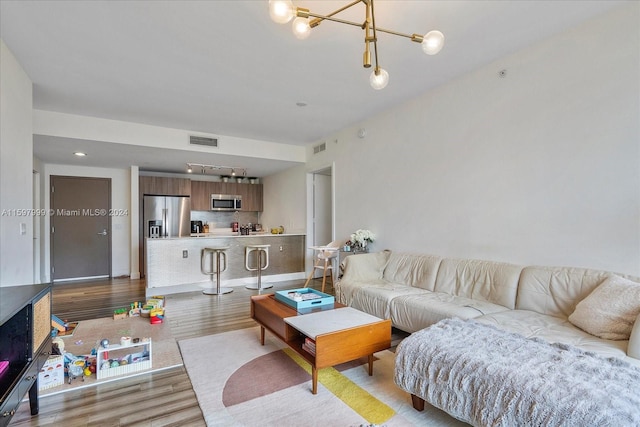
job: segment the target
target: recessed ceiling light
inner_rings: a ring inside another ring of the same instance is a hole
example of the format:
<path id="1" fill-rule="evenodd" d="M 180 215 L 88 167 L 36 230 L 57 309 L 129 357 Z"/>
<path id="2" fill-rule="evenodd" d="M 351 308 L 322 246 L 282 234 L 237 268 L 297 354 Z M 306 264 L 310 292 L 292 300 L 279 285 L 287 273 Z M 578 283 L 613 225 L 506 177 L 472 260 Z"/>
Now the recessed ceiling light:
<path id="1" fill-rule="evenodd" d="M 83 152 L 74 152 L 73 154 L 76 156 L 80 157 L 84 157 L 88 155 L 87 154 Z"/>

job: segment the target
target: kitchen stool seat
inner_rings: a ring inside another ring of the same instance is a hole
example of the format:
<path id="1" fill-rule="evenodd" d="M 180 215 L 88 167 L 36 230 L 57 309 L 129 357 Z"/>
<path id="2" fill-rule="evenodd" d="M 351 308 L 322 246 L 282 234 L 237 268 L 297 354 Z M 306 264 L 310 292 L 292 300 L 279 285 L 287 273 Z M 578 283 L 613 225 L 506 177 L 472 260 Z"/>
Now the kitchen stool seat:
<path id="1" fill-rule="evenodd" d="M 257 284 L 251 284 L 244 286 L 248 289 L 257 290 L 267 289 L 274 286 L 270 284 L 262 284 L 261 276 L 263 271 L 267 269 L 269 265 L 269 250 L 270 244 L 254 244 L 245 246 L 245 268 L 249 271 L 257 271 Z M 255 252 L 255 260 L 256 258 L 255 266 L 250 265 L 251 252 Z"/>
<path id="2" fill-rule="evenodd" d="M 222 247 L 206 247 L 202 249 L 201 256 L 201 272 L 204 274 L 209 275 L 212 282 L 215 274 L 216 280 L 216 287 L 207 288 L 203 290 L 203 294 L 212 295 L 220 295 L 233 292 L 233 288 L 225 288 L 221 287 L 221 273 L 227 269 L 227 256 L 226 252 L 229 248 L 229 246 Z M 206 263 L 208 258 L 209 262 L 210 269 L 206 269 Z"/>

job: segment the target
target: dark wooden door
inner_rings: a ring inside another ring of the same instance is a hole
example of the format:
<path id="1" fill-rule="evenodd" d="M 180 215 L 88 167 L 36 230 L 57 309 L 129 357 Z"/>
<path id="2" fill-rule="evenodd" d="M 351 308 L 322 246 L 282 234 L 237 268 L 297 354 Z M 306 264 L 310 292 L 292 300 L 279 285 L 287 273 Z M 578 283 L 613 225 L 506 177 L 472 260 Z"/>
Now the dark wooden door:
<path id="1" fill-rule="evenodd" d="M 111 179 L 105 178 L 51 176 L 51 255 L 52 277 L 54 281 L 87 278 L 109 277 L 111 264 L 111 238 L 110 195 Z"/>

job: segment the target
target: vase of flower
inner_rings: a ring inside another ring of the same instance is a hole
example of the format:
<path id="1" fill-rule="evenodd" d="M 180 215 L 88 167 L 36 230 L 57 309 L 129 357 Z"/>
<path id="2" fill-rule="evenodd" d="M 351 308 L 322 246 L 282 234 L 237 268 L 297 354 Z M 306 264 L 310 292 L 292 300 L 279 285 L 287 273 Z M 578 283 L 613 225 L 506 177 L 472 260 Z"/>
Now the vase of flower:
<path id="1" fill-rule="evenodd" d="M 357 253 L 364 253 L 368 252 L 368 244 L 375 240 L 375 235 L 371 231 L 359 229 L 354 233 L 350 235 L 350 239 L 347 243 L 350 247 L 352 252 Z"/>
<path id="2" fill-rule="evenodd" d="M 368 252 L 368 248 L 364 247 L 357 243 L 354 243 L 351 247 L 351 252 L 356 253 L 364 253 Z"/>

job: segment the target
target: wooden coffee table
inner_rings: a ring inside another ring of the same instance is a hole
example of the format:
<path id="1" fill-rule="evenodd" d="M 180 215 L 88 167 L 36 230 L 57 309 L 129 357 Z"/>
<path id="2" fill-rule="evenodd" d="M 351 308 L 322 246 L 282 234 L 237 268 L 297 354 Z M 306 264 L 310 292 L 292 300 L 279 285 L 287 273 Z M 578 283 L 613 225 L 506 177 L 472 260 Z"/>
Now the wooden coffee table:
<path id="1" fill-rule="evenodd" d="M 293 350 L 310 363 L 312 370 L 312 393 L 317 394 L 318 369 L 336 365 L 367 356 L 369 375 L 373 375 L 373 353 L 390 348 L 391 339 L 391 321 L 381 319 L 338 303 L 316 309 L 314 311 L 301 313 L 289 306 L 276 300 L 273 294 L 251 296 L 251 316 L 260 326 L 260 342 L 264 346 L 265 336 L 265 328 L 285 343 Z M 315 341 L 315 355 L 302 348 L 307 336 Z"/>

